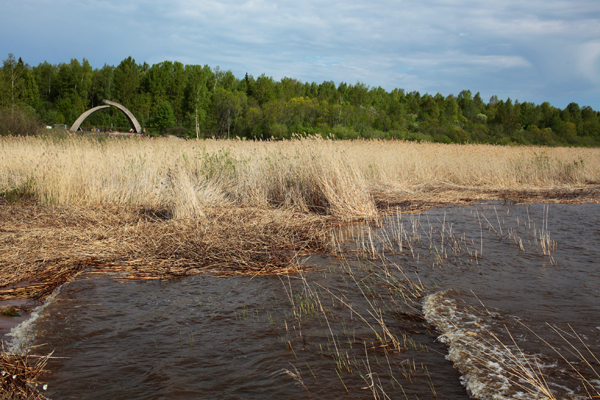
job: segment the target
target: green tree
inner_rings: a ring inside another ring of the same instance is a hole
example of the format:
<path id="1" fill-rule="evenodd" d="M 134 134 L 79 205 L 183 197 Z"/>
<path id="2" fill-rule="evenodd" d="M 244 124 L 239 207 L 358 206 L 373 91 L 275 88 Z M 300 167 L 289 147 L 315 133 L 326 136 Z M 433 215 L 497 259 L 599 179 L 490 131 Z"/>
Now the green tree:
<path id="1" fill-rule="evenodd" d="M 423 96 L 420 106 L 419 119 L 428 121 L 433 122 L 437 122 L 438 117 L 439 113 L 436 104 L 433 99 L 433 97 L 427 94 Z"/>
<path id="2" fill-rule="evenodd" d="M 103 100 L 112 100 L 112 96 L 114 88 L 114 67 L 105 64 L 102 69 L 96 70 L 94 75 L 93 82 L 93 88 L 94 98 L 92 106 L 100 105 Z"/>
<path id="3" fill-rule="evenodd" d="M 338 101 L 340 105 L 344 104 L 344 102 L 348 102 L 348 84 L 344 82 L 343 82 L 338 85 L 337 91 Z"/>
<path id="4" fill-rule="evenodd" d="M 333 81 L 325 81 L 319 86 L 318 93 L 318 97 L 319 101 L 325 100 L 329 102 L 337 102 L 337 87 Z"/>
<path id="5" fill-rule="evenodd" d="M 475 102 L 472 97 L 472 94 L 470 90 L 464 90 L 459 93 L 457 98 L 459 106 L 461 110 L 464 117 L 470 120 L 472 120 L 474 116 L 478 113 Z"/>
<path id="6" fill-rule="evenodd" d="M 244 123 L 246 132 L 249 137 L 253 138 L 257 138 L 262 137 L 263 133 L 262 124 L 263 117 L 262 115 L 262 111 L 260 107 L 249 106 L 246 110 L 244 116 Z"/>
<path id="7" fill-rule="evenodd" d="M 113 100 L 114 83 L 113 79 L 114 73 L 114 67 L 105 64 L 101 69 L 97 69 L 93 71 L 92 84 L 89 90 L 89 95 L 90 100 L 88 104 L 88 109 L 99 105 L 103 105 L 103 100 Z M 113 115 L 109 112 L 100 112 L 98 113 L 94 113 L 85 120 L 93 126 L 109 127 L 113 122 Z M 143 126 L 147 118 L 144 121 L 136 112 L 136 116 Z"/>
<path id="8" fill-rule="evenodd" d="M 485 110 L 485 105 L 483 101 L 479 92 L 477 92 L 473 99 L 477 114 L 478 113 L 483 113 Z"/>
<path id="9" fill-rule="evenodd" d="M 591 136 L 593 137 L 600 136 L 600 119 L 597 112 L 590 107 L 586 106 L 581 109 L 582 127 L 582 132 L 584 136 Z"/>
<path id="10" fill-rule="evenodd" d="M 589 106 L 586 106 L 581 109 L 581 116 L 583 121 L 586 122 L 592 120 L 597 120 L 598 118 L 598 113 L 595 111 Z"/>
<path id="11" fill-rule="evenodd" d="M 93 84 L 94 72 L 88 60 L 84 58 L 81 69 L 80 77 L 80 81 L 78 87 L 78 93 L 86 109 L 91 107 L 90 106 L 93 102 Z"/>
<path id="12" fill-rule="evenodd" d="M 581 118 L 581 110 L 578 104 L 574 102 L 571 102 L 566 108 L 566 110 L 569 116 L 570 122 L 576 122 L 580 120 Z"/>
<path id="13" fill-rule="evenodd" d="M 277 86 L 277 90 L 278 96 L 283 98 L 288 102 L 291 98 L 303 96 L 304 94 L 304 88 L 302 84 L 297 80 L 292 78 L 284 77 Z"/>
<path id="14" fill-rule="evenodd" d="M 213 105 L 214 107 L 214 116 L 217 128 L 220 134 L 229 138 L 233 127 L 240 116 L 246 99 L 245 93 L 241 93 L 236 91 L 232 92 L 222 88 L 217 88 L 214 97 Z"/>
<path id="15" fill-rule="evenodd" d="M 408 113 L 417 115 L 419 112 L 419 105 L 421 97 L 419 92 L 418 91 L 414 91 L 412 92 L 407 94 L 406 97 L 406 105 L 407 111 Z"/>
<path id="16" fill-rule="evenodd" d="M 249 98 L 254 96 L 254 87 L 255 81 L 252 75 L 247 74 L 246 72 L 244 79 L 245 88 L 246 94 Z"/>
<path id="17" fill-rule="evenodd" d="M 368 99 L 367 103 L 372 106 L 380 110 L 385 110 L 387 107 L 389 101 L 389 97 L 387 93 L 383 88 L 379 86 L 379 87 L 375 88 L 371 88 L 368 93 Z"/>
<path id="18" fill-rule="evenodd" d="M 543 102 L 540 106 L 541 118 L 541 122 L 540 126 L 543 127 L 551 127 L 552 123 L 552 119 L 553 120 L 557 110 L 553 107 L 551 106 L 549 102 Z"/>
<path id="19" fill-rule="evenodd" d="M 199 138 L 201 125 L 203 125 L 206 117 L 209 103 L 209 91 L 207 85 L 211 71 L 208 66 L 202 67 L 198 65 L 186 65 L 187 81 L 187 85 L 185 89 L 184 98 L 185 110 L 188 116 L 188 120 L 192 123 L 196 133 L 196 137 Z"/>
<path id="20" fill-rule="evenodd" d="M 264 74 L 263 74 L 257 78 L 253 88 L 254 97 L 259 103 L 261 106 L 275 98 L 275 86 L 274 81 L 272 77 L 268 77 Z"/>
<path id="21" fill-rule="evenodd" d="M 185 91 L 187 84 L 187 71 L 181 62 L 174 62 L 170 71 L 169 72 L 169 83 L 167 92 L 168 100 L 172 107 L 177 123 L 182 123 L 184 113 Z"/>
<path id="22" fill-rule="evenodd" d="M 519 110 L 520 118 L 520 122 L 522 126 L 526 127 L 530 125 L 534 125 L 538 126 L 541 119 L 541 111 L 539 107 L 532 103 L 528 102 L 524 102 L 520 104 L 520 112 Z"/>
<path id="23" fill-rule="evenodd" d="M 511 135 L 520 129 L 520 117 L 519 113 L 520 107 L 514 105 L 509 97 L 506 102 L 502 101 L 498 103 L 498 109 L 495 118 L 495 122 L 502 128 L 504 135 Z"/>
<path id="24" fill-rule="evenodd" d="M 394 89 L 389 95 L 389 100 L 387 103 L 387 108 L 385 111 L 387 115 L 390 120 L 390 125 L 391 129 L 404 129 L 406 123 L 405 118 L 406 96 L 405 98 L 404 90 L 400 89 Z"/>
<path id="25" fill-rule="evenodd" d="M 457 100 L 452 94 L 447 96 L 444 100 L 443 107 L 443 113 L 444 119 L 453 124 L 458 123 L 459 109 Z"/>
<path id="26" fill-rule="evenodd" d="M 33 71 L 39 91 L 40 97 L 46 101 L 50 102 L 54 100 L 56 96 L 56 89 L 54 88 L 56 80 L 56 77 L 58 70 L 57 66 L 49 63 L 46 60 L 44 63 L 40 63 L 37 67 L 33 67 Z"/>
<path id="27" fill-rule="evenodd" d="M 164 134 L 168 128 L 175 126 L 175 117 L 172 108 L 168 102 L 160 102 L 154 110 L 154 112 L 150 122 L 152 126 L 160 132 L 158 133 Z"/>
<path id="28" fill-rule="evenodd" d="M 0 91 L 2 106 L 6 107 L 10 107 L 12 111 L 17 107 L 33 106 L 39 95 L 38 89 L 34 75 L 30 67 L 23 62 L 21 58 L 17 61 L 11 52 L 3 63 L 2 72 L 2 81 L 0 84 Z"/>
<path id="29" fill-rule="evenodd" d="M 348 100 L 354 107 L 366 106 L 371 105 L 367 101 L 368 99 L 369 87 L 363 83 L 358 82 L 354 85 L 349 87 L 347 94 Z"/>
<path id="30" fill-rule="evenodd" d="M 143 82 L 143 90 L 151 96 L 152 102 L 152 106 L 155 107 L 159 104 L 168 100 L 168 94 L 167 96 L 170 76 L 170 70 L 172 67 L 172 62 L 165 61 L 151 66 L 145 75 Z"/>
<path id="31" fill-rule="evenodd" d="M 113 95 L 116 101 L 128 108 L 133 109 L 135 105 L 137 96 L 139 95 L 143 76 L 139 67 L 131 56 L 122 61 L 115 69 L 113 75 L 114 88 Z"/>

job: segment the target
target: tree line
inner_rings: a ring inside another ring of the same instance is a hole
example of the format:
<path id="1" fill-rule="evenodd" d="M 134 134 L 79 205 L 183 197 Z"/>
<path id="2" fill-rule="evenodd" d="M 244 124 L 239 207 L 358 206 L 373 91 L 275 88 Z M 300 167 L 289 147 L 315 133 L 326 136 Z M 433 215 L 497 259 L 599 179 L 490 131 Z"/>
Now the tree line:
<path id="1" fill-rule="evenodd" d="M 423 94 L 396 89 L 387 91 L 380 87 L 370 87 L 362 83 L 351 84 L 326 81 L 320 84 L 304 82 L 286 77 L 278 81 L 264 74 L 256 78 L 249 74 L 238 79 L 232 72 L 200 65 L 185 65 L 179 62 L 165 61 L 151 66 L 144 62 L 139 64 L 130 56 L 114 67 L 109 65 L 94 69 L 85 58 L 55 65 L 45 62 L 33 67 L 9 54 L 0 71 L 0 110 L 4 119 L 18 111 L 35 117 L 45 124 L 71 124 L 85 111 L 101 104 L 104 99 L 115 101 L 131 110 L 147 132 L 155 135 L 170 134 L 194 137 L 243 137 L 255 139 L 289 139 L 294 133 L 319 134 L 340 139 L 372 138 L 418 140 L 451 143 L 479 143 L 600 146 L 600 113 L 588 106 L 582 107 L 572 102 L 562 111 L 546 102 L 539 104 L 499 99 L 494 95 L 486 102 L 477 94 L 465 89 L 457 95 Z M 84 122 L 83 129 L 129 129 L 128 120 L 119 110 L 112 109 L 91 114 Z"/>

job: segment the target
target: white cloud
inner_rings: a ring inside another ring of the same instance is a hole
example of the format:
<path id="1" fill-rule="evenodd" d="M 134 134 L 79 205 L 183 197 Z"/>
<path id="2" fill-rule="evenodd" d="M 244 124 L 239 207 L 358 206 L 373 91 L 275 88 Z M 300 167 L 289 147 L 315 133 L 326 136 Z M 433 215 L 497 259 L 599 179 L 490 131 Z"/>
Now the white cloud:
<path id="1" fill-rule="evenodd" d="M 483 2 L 479 0 L 370 0 L 323 1 L 263 0 L 94 0 L 86 2 L 71 0 L 22 0 L 4 3 L 0 21 L 0 51 L 14 53 L 33 65 L 46 60 L 56 63 L 86 57 L 98 68 L 107 63 L 115 65 L 131 54 L 138 62 L 156 63 L 167 59 L 231 69 L 236 75 L 265 73 L 278 79 L 286 75 L 306 81 L 334 80 L 354 83 L 358 80 L 372 86 L 456 94 L 464 89 L 539 101 L 548 100 L 565 105 L 580 98 L 590 99 L 590 90 L 597 90 L 600 83 L 600 3 L 596 0 L 532 0 L 525 2 L 510 0 Z M 593 107 L 600 109 L 600 98 Z"/>
<path id="2" fill-rule="evenodd" d="M 579 46 L 579 53 L 578 66 L 583 75 L 592 82 L 596 84 L 600 84 L 600 42 L 594 42 L 590 43 L 586 43 Z"/>
<path id="3" fill-rule="evenodd" d="M 477 55 L 467 54 L 461 51 L 447 51 L 447 52 L 436 54 L 414 54 L 410 57 L 400 57 L 397 61 L 415 68 L 434 68 L 444 66 L 484 66 L 488 68 L 494 69 L 531 67 L 531 63 L 522 57 L 518 56 L 505 55 Z"/>

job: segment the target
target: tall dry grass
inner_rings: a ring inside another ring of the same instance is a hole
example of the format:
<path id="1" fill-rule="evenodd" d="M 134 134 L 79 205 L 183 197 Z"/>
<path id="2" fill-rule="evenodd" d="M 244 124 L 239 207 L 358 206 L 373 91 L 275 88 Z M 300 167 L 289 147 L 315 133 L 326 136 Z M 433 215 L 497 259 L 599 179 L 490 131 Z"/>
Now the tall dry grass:
<path id="1" fill-rule="evenodd" d="M 29 137 L 0 139 L 0 193 L 28 186 L 42 202 L 63 205 L 103 204 L 124 205 L 128 204 L 171 208 L 177 218 L 202 217 L 207 207 L 228 205 L 267 208 L 281 208 L 344 217 L 373 217 L 376 213 L 376 201 L 381 198 L 433 197 L 441 191 L 486 191 L 553 190 L 600 183 L 600 149 L 520 147 L 508 147 L 485 145 L 453 145 L 422 143 L 378 141 L 329 141 L 313 139 L 301 139 L 283 142 L 219 141 L 186 141 L 179 139 L 116 139 L 103 142 L 84 138 L 74 138 L 58 141 Z"/>

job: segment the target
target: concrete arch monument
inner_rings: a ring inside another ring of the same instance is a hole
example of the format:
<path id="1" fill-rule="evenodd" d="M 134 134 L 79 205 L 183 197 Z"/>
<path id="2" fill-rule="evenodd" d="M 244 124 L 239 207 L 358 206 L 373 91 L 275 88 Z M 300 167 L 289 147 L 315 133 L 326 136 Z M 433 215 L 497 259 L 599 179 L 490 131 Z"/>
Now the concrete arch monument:
<path id="1" fill-rule="evenodd" d="M 110 106 L 108 105 L 102 105 L 93 108 L 84 112 L 74 123 L 69 130 L 75 133 L 81 124 L 88 116 L 97 111 L 110 108 Z"/>
<path id="2" fill-rule="evenodd" d="M 78 130 L 81 124 L 88 116 L 97 111 L 110 108 L 110 106 L 114 106 L 124 113 L 132 126 L 136 133 L 142 133 L 142 129 L 141 126 L 135 117 L 127 108 L 120 104 L 107 100 L 102 100 L 106 105 L 97 106 L 83 113 L 74 123 L 71 127 L 69 131 L 75 132 Z"/>

